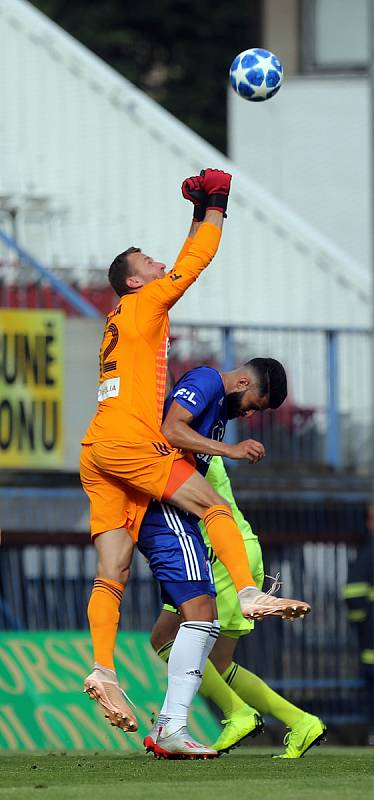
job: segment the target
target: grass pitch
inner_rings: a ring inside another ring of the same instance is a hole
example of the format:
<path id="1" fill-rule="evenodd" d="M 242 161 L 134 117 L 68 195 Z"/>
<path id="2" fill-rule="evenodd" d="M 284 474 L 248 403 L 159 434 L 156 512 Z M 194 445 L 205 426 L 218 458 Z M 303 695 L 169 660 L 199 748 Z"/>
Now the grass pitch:
<path id="1" fill-rule="evenodd" d="M 159 761 L 150 756 L 125 756 L 108 754 L 86 755 L 67 755 L 61 754 L 0 756 L 0 800 L 102 800 L 122 800 L 130 796 L 132 800 L 163 800 L 170 797 L 180 800 L 226 800 L 233 797 L 254 800 L 278 797 L 295 800 L 365 800 L 374 794 L 374 748 L 335 748 L 323 747 L 310 753 L 306 758 L 296 761 L 272 761 L 270 750 L 262 748 L 245 749 L 209 762 Z"/>

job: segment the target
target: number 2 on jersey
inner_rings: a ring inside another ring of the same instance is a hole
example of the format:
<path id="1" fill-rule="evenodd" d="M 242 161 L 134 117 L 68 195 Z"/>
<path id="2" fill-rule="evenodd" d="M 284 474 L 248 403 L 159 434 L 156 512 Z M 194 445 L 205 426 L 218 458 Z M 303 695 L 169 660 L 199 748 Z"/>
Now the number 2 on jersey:
<path id="1" fill-rule="evenodd" d="M 108 358 L 115 348 L 118 342 L 119 338 L 119 334 L 118 327 L 114 323 L 110 323 L 105 330 L 104 335 L 104 339 L 107 333 L 111 334 L 111 338 L 108 344 L 100 355 L 100 374 L 101 378 L 107 373 L 115 370 L 117 366 L 117 360 L 108 360 Z"/>

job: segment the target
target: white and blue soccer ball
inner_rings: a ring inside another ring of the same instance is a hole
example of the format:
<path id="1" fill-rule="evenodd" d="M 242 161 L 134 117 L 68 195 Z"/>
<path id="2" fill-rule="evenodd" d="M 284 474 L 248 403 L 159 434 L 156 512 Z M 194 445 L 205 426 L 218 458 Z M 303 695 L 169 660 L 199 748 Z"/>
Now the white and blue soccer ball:
<path id="1" fill-rule="evenodd" d="M 253 48 L 241 52 L 233 61 L 231 65 L 229 74 L 231 86 L 240 97 L 252 101 L 264 101 L 274 96 L 279 90 L 281 86 L 283 78 L 283 68 L 281 63 L 277 57 L 271 52 L 265 49 L 259 48 Z"/>

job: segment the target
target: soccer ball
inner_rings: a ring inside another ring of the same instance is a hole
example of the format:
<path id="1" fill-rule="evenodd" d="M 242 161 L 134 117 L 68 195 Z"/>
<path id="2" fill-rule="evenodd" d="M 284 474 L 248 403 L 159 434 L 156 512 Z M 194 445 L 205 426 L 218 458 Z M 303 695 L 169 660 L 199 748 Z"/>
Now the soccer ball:
<path id="1" fill-rule="evenodd" d="M 259 48 L 253 48 L 241 52 L 233 61 L 231 65 L 229 74 L 231 86 L 242 98 L 252 101 L 263 101 L 272 97 L 278 92 L 283 80 L 283 68 L 278 58 L 274 54 L 267 50 Z"/>

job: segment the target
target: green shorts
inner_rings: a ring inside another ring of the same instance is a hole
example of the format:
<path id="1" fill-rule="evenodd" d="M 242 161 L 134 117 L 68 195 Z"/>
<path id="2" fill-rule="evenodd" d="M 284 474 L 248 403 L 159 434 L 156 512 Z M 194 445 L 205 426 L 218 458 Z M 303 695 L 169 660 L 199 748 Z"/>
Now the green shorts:
<path id="1" fill-rule="evenodd" d="M 222 563 L 213 555 L 211 559 L 212 568 L 217 595 L 216 599 L 220 626 L 220 633 L 231 638 L 238 638 L 249 633 L 254 628 L 254 622 L 246 619 L 242 616 L 238 599 L 236 589 L 228 572 Z M 264 571 L 261 547 L 257 536 L 244 541 L 252 573 L 258 588 L 262 589 L 264 578 Z M 175 608 L 165 603 L 164 610 L 175 612 Z M 211 549 L 209 548 L 211 556 Z"/>

